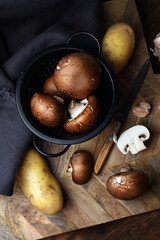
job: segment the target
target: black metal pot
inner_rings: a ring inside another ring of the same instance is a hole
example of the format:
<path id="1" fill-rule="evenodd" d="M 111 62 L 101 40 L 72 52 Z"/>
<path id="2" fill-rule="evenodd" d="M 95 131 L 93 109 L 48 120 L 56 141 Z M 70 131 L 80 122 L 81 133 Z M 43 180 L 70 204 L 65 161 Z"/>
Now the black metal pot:
<path id="1" fill-rule="evenodd" d="M 118 86 L 116 77 L 113 71 L 109 65 L 100 54 L 100 46 L 98 40 L 94 36 L 89 33 L 84 32 L 76 33 L 70 37 L 66 44 L 57 45 L 48 48 L 44 50 L 35 56 L 26 67 L 22 73 L 17 83 L 16 94 L 16 98 L 18 110 L 20 115 L 22 119 L 26 125 L 34 134 L 33 141 L 36 148 L 40 153 L 46 156 L 53 157 L 58 156 L 66 152 L 71 144 L 78 144 L 86 141 L 96 136 L 108 125 L 114 114 L 117 106 L 118 98 Z M 69 53 L 74 52 L 80 52 L 78 51 L 88 53 L 95 57 L 99 62 L 101 66 L 102 72 L 102 80 L 100 85 L 95 93 L 99 98 L 101 102 L 102 106 L 102 113 L 97 123 L 94 127 L 87 131 L 79 134 L 69 134 L 65 132 L 62 128 L 63 127 L 51 129 L 41 125 L 33 116 L 30 109 L 30 101 L 35 92 L 41 91 L 45 80 L 53 73 L 58 61 L 64 56 Z M 81 34 L 84 34 L 90 36 L 96 41 L 98 48 L 97 52 L 74 45 L 71 44 L 71 39 Z M 36 141 L 37 137 L 50 142 L 57 144 L 66 145 L 63 151 L 54 154 L 50 154 L 42 151 L 37 145 Z"/>

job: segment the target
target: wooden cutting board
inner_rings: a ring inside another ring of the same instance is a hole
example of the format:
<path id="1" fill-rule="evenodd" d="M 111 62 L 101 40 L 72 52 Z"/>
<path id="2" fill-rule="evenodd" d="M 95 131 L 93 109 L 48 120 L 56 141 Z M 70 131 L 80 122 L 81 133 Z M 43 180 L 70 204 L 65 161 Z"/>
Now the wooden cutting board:
<path id="1" fill-rule="evenodd" d="M 55 235 L 66 232 L 91 226 L 142 213 L 154 210 L 160 208 L 160 112 L 160 76 L 154 74 L 150 65 L 149 70 L 141 89 L 133 105 L 137 105 L 141 100 L 150 102 L 152 107 L 150 115 L 142 119 L 136 118 L 131 110 L 123 126 L 122 131 L 136 124 L 144 124 L 150 131 L 151 135 L 150 139 L 146 142 L 147 149 L 133 156 L 129 154 L 124 156 L 119 151 L 115 145 L 100 175 L 96 176 L 93 174 L 92 178 L 87 184 L 80 186 L 73 183 L 70 174 L 66 172 L 69 159 L 73 152 L 78 149 L 82 149 L 89 150 L 93 155 L 95 161 L 106 138 L 113 126 L 113 120 L 101 134 L 89 141 L 78 145 L 73 145 L 62 157 L 47 159 L 49 165 L 53 174 L 57 177 L 61 184 L 64 195 L 64 206 L 61 212 L 55 215 L 50 216 L 44 214 L 33 207 L 24 195 L 17 182 L 15 184 L 14 195 L 11 197 L 0 196 L 0 216 L 15 234 L 15 239 L 19 238 L 24 239 L 33 240 Z M 127 66 L 122 73 L 117 76 L 120 89 L 120 102 L 124 99 L 144 61 L 148 58 L 148 52 L 144 38 L 140 20 L 134 0 L 113 0 L 102 4 L 104 28 L 104 34 L 109 26 L 119 21 L 124 21 L 130 24 L 133 28 L 135 32 L 136 40 L 135 50 Z M 119 171 L 121 167 L 130 165 L 135 169 L 140 169 L 147 173 L 152 183 L 150 189 L 136 200 L 124 201 L 113 198 L 108 192 L 106 188 L 106 182 L 109 176 Z M 43 142 L 43 150 L 50 152 L 57 152 L 64 147 Z"/>

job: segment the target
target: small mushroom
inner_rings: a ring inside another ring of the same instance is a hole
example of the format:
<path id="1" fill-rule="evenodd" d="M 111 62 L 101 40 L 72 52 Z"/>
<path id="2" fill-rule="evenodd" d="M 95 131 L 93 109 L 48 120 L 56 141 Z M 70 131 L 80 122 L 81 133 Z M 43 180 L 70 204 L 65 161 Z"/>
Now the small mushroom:
<path id="1" fill-rule="evenodd" d="M 108 178 L 107 183 L 107 189 L 112 196 L 119 199 L 124 200 L 131 200 L 136 198 L 142 194 L 146 191 L 149 185 L 149 180 L 147 175 L 142 171 L 134 170 L 129 170 L 131 171 L 121 172 L 120 172 Z"/>
<path id="2" fill-rule="evenodd" d="M 31 98 L 30 105 L 31 111 L 34 117 L 43 125 L 49 127 L 57 127 L 61 125 L 66 121 L 67 117 L 67 113 L 64 106 L 53 96 L 45 93 L 38 92 L 34 94 L 35 95 Z"/>
<path id="3" fill-rule="evenodd" d="M 68 111 L 70 115 L 69 119 L 67 121 L 63 126 L 66 132 L 73 133 L 73 134 L 83 132 L 93 127 L 97 120 L 99 115 L 99 106 L 97 97 L 94 95 L 92 95 L 87 98 L 89 99 L 84 99 L 78 102 L 74 100 L 72 100 L 68 107 Z"/>
<path id="4" fill-rule="evenodd" d="M 57 88 L 60 92 L 64 94 L 73 99 L 82 99 L 87 97 L 99 86 L 101 79 L 101 68 L 99 62 L 91 55 L 86 53 L 80 52 L 74 52 L 69 54 L 68 54 L 61 59 L 58 63 L 54 73 L 54 81 Z"/>
<path id="5" fill-rule="evenodd" d="M 143 150 L 147 148 L 146 147 L 143 142 L 150 138 L 150 133 L 148 129 L 145 126 L 141 125 L 137 125 L 128 129 L 122 133 L 118 139 L 119 140 L 113 140 L 116 142 L 117 146 L 119 149 L 123 154 L 127 154 L 130 151 L 133 155 L 138 153 L 138 152 Z M 115 136 L 114 139 L 116 139 Z"/>
<path id="6" fill-rule="evenodd" d="M 84 184 L 88 182 L 91 178 L 93 170 L 93 159 L 91 153 L 85 150 L 79 150 L 75 152 L 74 153 L 70 159 L 67 171 L 72 173 L 72 180 L 77 184 Z"/>

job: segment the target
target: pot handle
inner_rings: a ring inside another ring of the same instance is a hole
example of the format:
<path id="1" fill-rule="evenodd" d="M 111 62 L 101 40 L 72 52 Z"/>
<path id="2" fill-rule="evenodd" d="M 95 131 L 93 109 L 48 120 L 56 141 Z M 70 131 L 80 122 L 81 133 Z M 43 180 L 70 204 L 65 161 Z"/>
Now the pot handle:
<path id="1" fill-rule="evenodd" d="M 34 146 L 38 152 L 42 154 L 43 156 L 50 157 L 57 157 L 62 155 L 69 149 L 70 145 L 66 145 L 64 149 L 60 152 L 56 153 L 47 153 L 41 150 L 38 146 L 36 142 L 36 135 L 33 135 L 33 142 Z"/>
<path id="2" fill-rule="evenodd" d="M 74 33 L 67 39 L 66 44 L 70 44 L 68 43 L 74 38 L 80 35 L 86 35 L 90 37 L 94 40 L 95 40 L 95 41 L 97 45 L 98 52 L 100 55 L 101 51 L 101 47 L 100 44 L 98 40 L 94 35 L 89 32 L 83 31 L 78 32 Z"/>

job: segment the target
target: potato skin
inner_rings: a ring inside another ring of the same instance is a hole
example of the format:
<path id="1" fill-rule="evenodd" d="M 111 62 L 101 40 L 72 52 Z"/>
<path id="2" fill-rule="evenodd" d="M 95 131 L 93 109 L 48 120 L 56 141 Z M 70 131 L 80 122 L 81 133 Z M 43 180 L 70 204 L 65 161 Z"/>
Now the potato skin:
<path id="1" fill-rule="evenodd" d="M 125 67 L 129 60 L 133 52 L 135 45 L 135 37 L 134 32 L 131 26 L 125 23 L 121 22 L 115 24 L 110 27 L 104 36 L 102 42 L 102 54 L 105 59 L 111 66 L 115 73 L 118 73 Z"/>
<path id="2" fill-rule="evenodd" d="M 25 195 L 33 206 L 34 206 L 44 213 L 47 214 L 55 214 L 61 210 L 63 206 L 63 196 L 60 184 L 59 183 L 56 179 L 51 173 L 45 160 L 34 148 L 29 148 L 23 158 L 22 163 L 19 169 L 17 174 L 17 178 L 22 189 Z"/>

